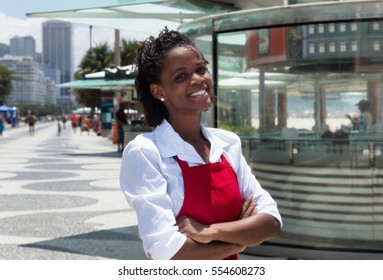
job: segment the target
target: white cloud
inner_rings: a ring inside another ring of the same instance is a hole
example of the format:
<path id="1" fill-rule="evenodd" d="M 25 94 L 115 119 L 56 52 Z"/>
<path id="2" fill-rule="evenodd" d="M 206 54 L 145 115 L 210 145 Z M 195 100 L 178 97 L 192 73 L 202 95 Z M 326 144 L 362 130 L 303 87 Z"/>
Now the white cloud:
<path id="1" fill-rule="evenodd" d="M 74 60 L 74 64 L 75 72 L 78 68 L 79 63 L 86 53 L 90 46 L 90 30 L 89 26 L 81 25 L 75 25 L 73 32 L 73 37 L 74 35 L 73 42 Z M 92 45 L 93 47 L 97 45 L 102 43 L 107 42 L 110 47 L 113 47 L 114 37 L 114 30 L 110 29 L 102 28 L 92 28 Z"/>
<path id="2" fill-rule="evenodd" d="M 42 23 L 48 19 L 41 18 L 34 18 L 34 17 L 22 19 L 21 18 L 11 17 L 4 14 L 0 13 L 0 25 L 2 26 L 0 34 L 0 42 L 9 45 L 11 38 L 15 36 L 33 36 L 36 42 L 36 51 L 42 53 Z M 76 71 L 81 60 L 90 46 L 90 31 L 89 26 L 80 24 L 73 24 L 73 41 L 74 63 L 73 70 Z M 107 42 L 110 47 L 114 48 L 114 39 L 115 33 L 114 29 L 97 27 L 92 27 L 92 47 Z M 120 38 L 123 38 L 127 40 L 141 40 L 146 36 L 143 34 L 126 31 L 120 31 Z"/>
<path id="3" fill-rule="evenodd" d="M 105 28 L 92 26 L 92 31 L 90 39 L 90 30 L 89 26 L 84 25 L 76 24 L 74 30 L 74 39 L 73 41 L 74 49 L 75 71 L 81 60 L 90 46 L 92 40 L 92 47 L 102 44 L 106 42 L 111 47 L 109 48 L 114 48 L 115 36 L 115 30 L 110 28 Z M 147 35 L 128 31 L 120 30 L 120 40 L 124 39 L 129 40 L 137 40 L 139 41 L 144 39 Z"/>
<path id="4" fill-rule="evenodd" d="M 0 42 L 9 45 L 10 39 L 15 36 L 33 36 L 36 41 L 36 50 L 41 53 L 42 45 L 42 27 L 41 23 L 47 19 L 39 18 L 32 18 L 22 19 L 8 16 L 4 14 L 0 13 L 0 23 L 2 27 L 0 34 Z"/>

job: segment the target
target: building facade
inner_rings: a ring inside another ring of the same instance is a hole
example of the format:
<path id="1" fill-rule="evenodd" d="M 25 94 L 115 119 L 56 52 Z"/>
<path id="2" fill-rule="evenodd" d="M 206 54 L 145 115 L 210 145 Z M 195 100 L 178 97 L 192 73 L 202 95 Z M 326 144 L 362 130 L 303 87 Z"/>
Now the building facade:
<path id="1" fill-rule="evenodd" d="M 36 57 L 36 48 L 35 39 L 31 36 L 25 36 L 21 37 L 17 36 L 14 36 L 14 37 L 10 39 L 10 52 L 9 50 L 10 55 L 15 56 L 29 56 L 33 58 L 35 61 Z"/>
<path id="2" fill-rule="evenodd" d="M 42 63 L 53 69 L 55 68 L 60 71 L 60 83 L 63 83 L 71 81 L 73 76 L 73 56 L 72 29 L 72 25 L 69 23 L 52 20 L 42 23 L 42 30 L 43 46 L 42 55 Z M 58 95 L 56 98 L 58 104 L 70 106 L 73 102 L 74 99 L 71 88 L 62 88 L 58 91 Z"/>
<path id="3" fill-rule="evenodd" d="M 44 74 L 44 73 L 41 69 L 40 64 L 28 56 L 24 57 L 18 56 L 8 56 L 10 55 L 0 58 L 0 64 L 15 72 L 14 76 L 17 78 L 13 82 L 13 87 L 11 95 L 7 98 L 5 103 L 14 105 L 27 103 L 32 104 L 56 104 L 55 93 L 55 82 Z"/>

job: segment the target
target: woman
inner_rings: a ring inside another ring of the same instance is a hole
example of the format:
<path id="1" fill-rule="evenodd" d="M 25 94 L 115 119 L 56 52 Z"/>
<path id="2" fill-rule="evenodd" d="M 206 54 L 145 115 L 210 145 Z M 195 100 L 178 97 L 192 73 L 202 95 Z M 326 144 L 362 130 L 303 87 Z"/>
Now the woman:
<path id="1" fill-rule="evenodd" d="M 231 132 L 205 127 L 201 124 L 202 112 L 210 108 L 214 98 L 212 78 L 206 66 L 207 62 L 189 37 L 176 31 L 170 31 L 165 28 L 157 38 L 150 37 L 140 45 L 136 61 L 138 70 L 135 84 L 145 115 L 145 120 L 154 130 L 149 133 L 139 135 L 125 147 L 121 164 L 120 179 L 121 187 L 129 203 L 137 213 L 139 233 L 147 256 L 154 259 L 237 259 L 237 255 L 247 247 L 259 244 L 278 235 L 281 227 L 281 219 L 275 202 L 256 180 L 241 153 L 241 145 L 239 137 Z"/>

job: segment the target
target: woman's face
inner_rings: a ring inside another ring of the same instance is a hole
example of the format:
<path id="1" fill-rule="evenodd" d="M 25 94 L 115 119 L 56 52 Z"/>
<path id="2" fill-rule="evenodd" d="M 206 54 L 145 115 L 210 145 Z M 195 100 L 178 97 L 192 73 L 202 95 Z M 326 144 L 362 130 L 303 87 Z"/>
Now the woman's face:
<path id="1" fill-rule="evenodd" d="M 212 78 L 202 57 L 194 47 L 189 46 L 175 47 L 170 51 L 164 61 L 160 84 L 152 84 L 151 89 L 154 96 L 159 99 L 164 98 L 164 104 L 168 111 L 170 116 L 174 115 L 199 113 L 210 108 L 212 101 L 211 96 L 213 88 Z"/>

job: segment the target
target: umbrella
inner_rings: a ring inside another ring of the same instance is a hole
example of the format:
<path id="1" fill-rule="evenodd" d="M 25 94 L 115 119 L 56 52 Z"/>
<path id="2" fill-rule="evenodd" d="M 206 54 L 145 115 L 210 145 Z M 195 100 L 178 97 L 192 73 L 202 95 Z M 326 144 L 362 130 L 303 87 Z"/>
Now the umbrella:
<path id="1" fill-rule="evenodd" d="M 61 84 L 58 84 L 57 87 L 83 88 L 94 89 L 108 90 L 117 89 L 121 89 L 131 87 L 135 86 L 134 85 L 134 79 L 129 79 L 111 80 L 107 80 L 103 78 L 99 79 L 95 79 L 93 78 L 91 79 L 82 79 L 69 82 Z"/>
<path id="2" fill-rule="evenodd" d="M 102 71 L 97 72 L 88 74 L 82 79 L 77 80 L 57 85 L 57 87 L 61 87 L 82 88 L 108 90 L 116 89 L 130 88 L 134 87 L 135 69 L 135 65 L 131 65 L 121 66 L 114 68 L 107 68 Z"/>
<path id="3" fill-rule="evenodd" d="M 62 10 L 30 13 L 27 14 L 28 17 L 38 17 L 47 18 L 89 25 L 95 25 L 110 28 L 132 31 L 138 34 L 155 35 L 166 25 L 170 29 L 177 29 L 182 22 L 187 22 L 200 17 L 207 16 L 213 13 L 220 13 L 235 10 L 230 4 L 219 4 L 213 3 L 221 1 L 167 0 L 97 0 L 82 0 L 76 5 L 61 5 Z M 61 3 L 66 1 L 57 1 Z"/>
<path id="4" fill-rule="evenodd" d="M 5 105 L 1 105 L 0 108 L 0 112 L 10 112 L 10 113 L 15 111 L 15 109 L 9 106 Z"/>

